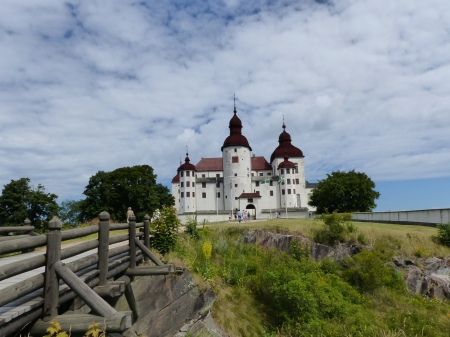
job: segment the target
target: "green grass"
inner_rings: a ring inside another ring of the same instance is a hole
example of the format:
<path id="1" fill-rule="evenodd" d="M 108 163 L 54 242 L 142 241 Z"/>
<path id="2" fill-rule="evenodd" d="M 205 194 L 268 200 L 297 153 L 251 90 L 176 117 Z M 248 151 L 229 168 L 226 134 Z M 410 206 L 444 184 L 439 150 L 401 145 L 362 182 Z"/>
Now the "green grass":
<path id="1" fill-rule="evenodd" d="M 363 234 L 366 240 L 365 247 L 373 252 L 347 266 L 338 265 L 331 261 L 316 262 L 302 259 L 298 260 L 279 252 L 264 250 L 258 247 L 244 245 L 241 239 L 244 228 L 278 231 L 287 231 L 312 238 L 315 231 L 323 226 L 321 222 L 310 219 L 275 219 L 238 224 L 225 222 L 208 224 L 204 230 L 199 225 L 201 237 L 198 241 L 181 234 L 176 250 L 164 257 L 169 261 L 189 268 L 200 288 L 213 287 L 218 298 L 212 309 L 213 317 L 220 327 L 230 336 L 328 336 L 332 337 L 365 336 L 425 336 L 442 337 L 450 335 L 450 302 L 431 299 L 408 293 L 398 272 L 387 272 L 386 266 L 391 266 L 390 258 L 391 254 L 408 256 L 412 258 L 427 256 L 449 256 L 450 248 L 439 245 L 431 238 L 437 234 L 437 228 L 427 227 L 353 222 L 359 234 Z M 364 275 L 368 272 L 367 276 L 362 278 L 363 282 L 371 282 L 365 287 L 353 287 L 349 275 Z M 211 260 L 206 260 L 202 252 L 202 244 L 207 240 L 213 244 Z M 377 273 L 365 268 L 368 263 L 385 275 L 374 283 Z M 392 247 L 390 254 L 377 253 L 377 247 Z"/>

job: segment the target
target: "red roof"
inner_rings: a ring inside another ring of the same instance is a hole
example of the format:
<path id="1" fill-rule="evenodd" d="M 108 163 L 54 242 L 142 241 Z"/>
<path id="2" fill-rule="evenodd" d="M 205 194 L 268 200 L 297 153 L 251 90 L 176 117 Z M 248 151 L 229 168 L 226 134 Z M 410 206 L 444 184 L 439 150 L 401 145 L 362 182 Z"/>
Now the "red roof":
<path id="1" fill-rule="evenodd" d="M 291 138 L 290 134 L 285 131 L 286 126 L 283 123 L 283 132 L 280 134 L 279 139 L 279 145 L 272 154 L 270 158 L 270 162 L 272 163 L 275 158 L 283 158 L 285 153 L 291 158 L 296 157 L 304 157 L 303 152 L 298 148 L 291 144 Z"/>
<path id="2" fill-rule="evenodd" d="M 221 158 L 203 158 L 195 165 L 197 173 L 198 172 L 211 171 L 222 171 L 223 169 L 223 159 Z"/>
<path id="3" fill-rule="evenodd" d="M 180 181 L 180 177 L 178 172 L 177 175 L 172 179 L 172 183 L 178 183 Z"/>
<path id="4" fill-rule="evenodd" d="M 229 123 L 230 133 L 230 134 L 225 140 L 221 149 L 223 152 L 223 148 L 230 146 L 242 146 L 246 147 L 250 149 L 250 151 L 252 150 L 245 136 L 242 135 L 242 123 L 241 121 L 237 116 L 236 106 L 234 109 L 234 114 Z"/>
<path id="5" fill-rule="evenodd" d="M 252 157 L 251 160 L 251 164 L 252 170 L 272 170 L 272 168 L 271 166 L 263 156 L 259 156 L 257 157 Z"/>
<path id="6" fill-rule="evenodd" d="M 194 165 L 192 164 L 190 164 L 190 160 L 188 156 L 188 153 L 186 153 L 185 163 L 180 166 L 177 171 L 182 171 L 189 170 L 195 171 L 196 169 Z"/>
<path id="7" fill-rule="evenodd" d="M 261 198 L 261 195 L 258 193 L 243 193 L 237 198 Z"/>
<path id="8" fill-rule="evenodd" d="M 285 168 L 295 168 L 295 164 L 292 162 L 288 160 L 288 156 L 286 155 L 285 154 L 284 161 L 282 162 L 278 165 L 278 169 Z"/>

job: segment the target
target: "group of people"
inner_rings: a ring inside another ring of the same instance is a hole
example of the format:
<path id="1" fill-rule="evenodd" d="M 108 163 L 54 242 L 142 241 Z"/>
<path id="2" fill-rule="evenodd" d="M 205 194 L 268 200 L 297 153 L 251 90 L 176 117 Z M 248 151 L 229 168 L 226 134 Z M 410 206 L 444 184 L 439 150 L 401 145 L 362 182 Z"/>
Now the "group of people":
<path id="1" fill-rule="evenodd" d="M 242 220 L 243 221 L 246 222 L 250 220 L 251 216 L 250 217 L 250 212 L 245 210 L 237 210 L 234 214 L 234 220 L 237 220 L 240 224 Z M 229 215 L 229 222 L 231 222 L 232 221 L 233 213 L 234 212 L 230 212 Z"/>

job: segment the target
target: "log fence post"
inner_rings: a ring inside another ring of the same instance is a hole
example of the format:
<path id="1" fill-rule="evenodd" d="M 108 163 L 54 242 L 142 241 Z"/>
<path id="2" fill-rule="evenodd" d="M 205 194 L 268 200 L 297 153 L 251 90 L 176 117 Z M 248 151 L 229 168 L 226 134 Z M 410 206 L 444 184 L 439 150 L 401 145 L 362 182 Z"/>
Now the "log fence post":
<path id="1" fill-rule="evenodd" d="M 129 268 L 133 269 L 134 268 L 136 267 L 136 246 L 135 242 L 136 234 L 136 224 L 135 220 L 136 220 L 135 216 L 130 216 L 129 219 L 129 247 L 130 263 Z"/>
<path id="2" fill-rule="evenodd" d="M 61 258 L 61 233 L 62 223 L 56 216 L 49 222 L 48 227 L 50 231 L 46 234 L 47 238 L 46 255 L 45 277 L 44 286 L 44 301 L 43 320 L 48 321 L 58 314 L 59 283 L 55 268 L 55 263 L 59 262 Z"/>
<path id="3" fill-rule="evenodd" d="M 109 225 L 110 213 L 104 211 L 99 214 L 100 224 L 99 222 L 98 242 L 99 240 L 98 250 L 98 258 L 99 256 L 98 265 L 98 269 L 100 273 L 99 276 L 99 284 L 100 286 L 108 284 L 107 278 L 108 268 L 109 246 Z"/>
<path id="4" fill-rule="evenodd" d="M 150 218 L 148 214 L 146 214 L 143 219 L 144 219 L 144 244 L 149 250 L 150 248 Z M 150 259 L 145 253 L 144 256 L 144 263 L 149 263 Z"/>

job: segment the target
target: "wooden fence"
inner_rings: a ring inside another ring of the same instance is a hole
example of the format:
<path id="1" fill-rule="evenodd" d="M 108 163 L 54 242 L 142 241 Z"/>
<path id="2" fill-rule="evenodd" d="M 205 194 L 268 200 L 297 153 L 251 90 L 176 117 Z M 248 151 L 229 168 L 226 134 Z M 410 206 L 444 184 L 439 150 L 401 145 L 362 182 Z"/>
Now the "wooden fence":
<path id="1" fill-rule="evenodd" d="M 130 283 L 134 276 L 166 275 L 170 273 L 179 272 L 173 265 L 162 263 L 150 250 L 150 219 L 147 214 L 142 223 L 135 223 L 135 217 L 130 217 L 129 223 L 109 224 L 110 215 L 105 211 L 99 214 L 100 225 L 61 231 L 62 225 L 58 218 L 54 217 L 49 223 L 49 232 L 43 236 L 33 232 L 33 228 L 26 220 L 23 227 L 0 227 L 0 234 L 18 232 L 27 234 L 4 236 L 0 237 L 0 256 L 11 253 L 26 252 L 46 245 L 46 254 L 40 254 L 23 259 L 18 263 L 11 263 L 0 266 L 0 280 L 13 279 L 19 275 L 45 266 L 44 271 L 35 275 L 18 281 L 0 290 L 0 309 L 11 306 L 11 310 L 4 310 L 0 317 L 0 337 L 13 335 L 27 327 L 23 332 L 41 336 L 45 334 L 51 320 L 57 320 L 64 330 L 74 333 L 84 333 L 93 322 L 97 322 L 110 333 L 121 332 L 129 328 L 139 315 Z M 131 311 L 117 312 L 110 303 L 121 294 L 125 295 Z M 61 249 L 62 241 L 83 237 L 97 232 L 99 238 L 82 242 L 67 248 Z M 66 264 L 60 261 L 90 251 L 95 250 L 90 254 Z M 20 304 L 20 311 L 11 304 L 33 293 L 31 300 Z M 128 234 L 110 236 L 110 231 L 128 229 Z M 120 242 L 125 243 L 115 248 L 109 247 Z"/>

